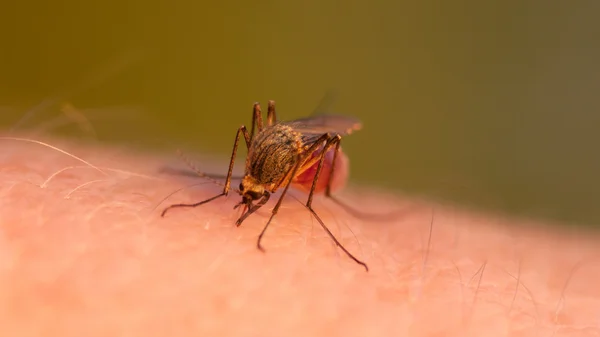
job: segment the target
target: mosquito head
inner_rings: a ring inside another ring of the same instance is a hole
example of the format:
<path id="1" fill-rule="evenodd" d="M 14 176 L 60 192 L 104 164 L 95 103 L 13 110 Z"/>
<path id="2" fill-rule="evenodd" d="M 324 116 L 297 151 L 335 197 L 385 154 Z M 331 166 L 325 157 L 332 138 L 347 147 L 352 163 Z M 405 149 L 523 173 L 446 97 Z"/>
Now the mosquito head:
<path id="1" fill-rule="evenodd" d="M 256 183 L 255 179 L 248 175 L 243 178 L 241 183 L 240 183 L 238 192 L 242 197 L 242 204 L 251 205 L 252 201 L 257 200 L 263 197 L 265 193 L 265 188 L 261 185 Z"/>

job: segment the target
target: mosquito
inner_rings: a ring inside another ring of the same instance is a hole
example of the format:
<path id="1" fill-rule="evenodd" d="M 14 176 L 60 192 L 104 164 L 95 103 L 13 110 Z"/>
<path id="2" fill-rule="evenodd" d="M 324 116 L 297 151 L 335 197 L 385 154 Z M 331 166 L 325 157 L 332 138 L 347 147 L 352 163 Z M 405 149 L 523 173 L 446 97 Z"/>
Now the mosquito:
<path id="1" fill-rule="evenodd" d="M 368 270 L 367 264 L 357 258 L 342 245 L 312 208 L 313 197 L 314 193 L 321 193 L 339 203 L 332 195 L 332 188 L 340 182 L 341 169 L 346 169 L 344 160 L 345 156 L 340 147 L 342 137 L 360 129 L 361 121 L 351 117 L 335 115 L 320 115 L 289 121 L 277 121 L 275 102 L 271 100 L 268 104 L 266 125 L 263 125 L 263 118 L 260 103 L 254 103 L 251 131 L 243 125 L 237 130 L 225 183 L 216 182 L 224 187 L 220 194 L 199 202 L 190 204 L 173 204 L 164 209 L 161 216 L 171 209 L 183 207 L 196 207 L 210 202 L 227 195 L 231 189 L 232 172 L 240 139 L 242 136 L 248 149 L 245 165 L 245 170 L 238 189 L 233 189 L 243 198 L 233 209 L 243 206 L 242 214 L 236 221 L 236 226 L 240 226 L 246 218 L 266 204 L 270 198 L 271 194 L 283 187 L 283 190 L 271 213 L 270 217 L 257 239 L 257 249 L 264 251 L 261 241 L 268 227 L 279 210 L 288 190 L 291 186 L 308 192 L 308 199 L 305 206 L 335 243 L 347 256 Z M 212 177 L 193 168 L 199 176 L 208 178 Z M 321 180 L 322 172 L 326 172 L 325 180 Z"/>

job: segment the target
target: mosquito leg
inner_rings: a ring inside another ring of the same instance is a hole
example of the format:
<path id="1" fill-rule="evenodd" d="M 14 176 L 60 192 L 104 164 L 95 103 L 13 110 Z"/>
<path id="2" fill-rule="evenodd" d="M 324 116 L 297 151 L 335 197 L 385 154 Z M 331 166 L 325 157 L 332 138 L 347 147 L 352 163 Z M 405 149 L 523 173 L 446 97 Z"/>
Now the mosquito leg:
<path id="1" fill-rule="evenodd" d="M 332 146 L 336 146 L 333 159 L 332 166 L 326 187 L 326 194 L 329 190 L 331 181 L 332 181 L 333 173 L 335 166 L 335 162 L 339 148 L 341 139 L 341 136 L 337 135 L 328 140 L 323 149 L 320 155 L 319 164 L 317 168 L 309 194 L 306 206 L 310 208 L 312 203 L 314 191 L 316 187 L 322 168 L 326 154 L 330 150 Z"/>
<path id="2" fill-rule="evenodd" d="M 274 217 L 277 213 L 288 190 L 294 177 L 295 177 L 299 169 L 302 165 L 313 152 L 320 146 L 322 146 L 322 143 L 328 140 L 329 136 L 328 134 L 324 134 L 306 151 L 304 155 L 300 155 L 297 157 L 297 161 L 293 168 L 286 174 L 286 178 L 283 179 L 282 182 L 287 182 L 283 191 L 277 203 L 274 207 L 271 215 L 268 221 L 263 229 L 260 234 L 257 241 L 257 246 L 259 250 L 264 251 L 264 250 L 260 244 L 263 236 Z"/>
<path id="3" fill-rule="evenodd" d="M 272 213 L 268 221 L 259 235 L 257 241 L 257 248 L 262 251 L 264 252 L 264 250 L 261 245 L 261 241 L 263 236 L 274 217 L 277 213 L 282 203 L 284 196 L 285 196 L 288 189 L 291 184 L 291 179 L 286 185 L 277 203 L 274 208 L 273 207 Z M 293 171 L 296 171 L 299 165 L 298 164 L 294 167 Z"/>
<path id="4" fill-rule="evenodd" d="M 403 209 L 403 210 L 382 214 L 371 214 L 365 213 L 349 205 L 332 195 L 331 190 L 331 186 L 336 166 L 335 164 L 340 150 L 341 138 L 338 134 L 337 138 L 340 138 L 335 143 L 335 149 L 331 169 L 330 169 L 325 191 L 325 196 L 330 199 L 347 212 L 357 218 L 382 221 L 388 221 L 404 214 L 408 211 Z M 312 198 L 312 191 L 315 185 L 313 181 L 313 187 L 309 196 L 309 202 Z M 319 165 L 315 177 L 319 175 L 320 167 Z M 326 149 L 322 151 L 326 154 Z"/>
<path id="5" fill-rule="evenodd" d="M 313 207 L 307 206 L 308 209 L 317 220 L 322 227 L 327 233 L 330 237 L 335 243 L 346 255 L 357 263 L 363 266 L 368 273 L 369 270 L 368 265 L 357 258 L 346 249 L 336 238 L 333 234 L 324 223 L 317 214 L 312 208 Z"/>
<path id="6" fill-rule="evenodd" d="M 256 211 L 261 207 L 267 203 L 270 197 L 270 193 L 266 192 L 261 200 L 255 205 L 248 209 L 248 211 L 241 216 L 240 217 L 236 222 L 236 226 L 238 226 L 239 227 L 246 218 Z"/>
<path id="7" fill-rule="evenodd" d="M 333 157 L 331 169 L 330 169 L 325 191 L 325 196 L 333 201 L 343 208 L 349 213 L 355 216 L 360 217 L 363 215 L 358 211 L 349 206 L 338 199 L 331 194 L 331 186 L 333 179 L 334 173 L 336 166 L 336 161 L 340 150 L 341 138 L 337 141 Z M 317 173 L 320 169 L 320 166 L 317 171 Z M 312 197 L 312 192 L 311 195 Z"/>
<path id="8" fill-rule="evenodd" d="M 227 195 L 230 189 L 231 183 L 231 178 L 238 146 L 240 137 L 243 133 L 245 139 L 249 139 L 247 138 L 248 133 L 245 126 L 241 126 L 237 131 L 232 151 L 228 172 L 222 193 L 206 200 L 197 203 L 189 204 L 174 204 L 169 206 L 165 208 L 161 214 L 163 218 L 167 211 L 173 208 L 190 207 L 196 207 L 214 200 L 220 197 Z M 249 147 L 248 141 L 247 146 Z"/>
<path id="9" fill-rule="evenodd" d="M 167 167 L 161 168 L 160 172 L 165 173 L 182 176 L 199 177 L 205 178 L 211 181 L 220 186 L 224 186 L 224 184 L 216 179 L 227 179 L 227 177 L 235 179 L 240 179 L 243 177 L 232 177 L 233 162 L 237 148 L 239 133 L 242 132 L 245 140 L 247 149 L 249 149 L 251 140 L 247 130 L 245 126 L 243 126 L 238 129 L 238 133 L 234 144 L 234 148 L 229 168 L 228 175 L 216 174 L 209 174 L 202 171 L 188 158 L 179 150 L 177 152 L 182 160 L 195 174 L 183 170 Z"/>
<path id="10" fill-rule="evenodd" d="M 240 135 L 242 132 L 246 141 L 246 146 L 249 150 L 251 143 L 251 139 L 248 134 L 246 127 L 242 125 L 238 130 L 234 143 L 232 153 L 225 185 L 223 192 L 224 196 L 228 194 L 230 188 L 235 158 L 237 151 Z"/>
<path id="11" fill-rule="evenodd" d="M 257 248 L 264 252 L 264 250 L 261 245 L 261 241 L 263 236 L 274 217 L 277 213 L 288 190 L 291 184 L 292 179 L 289 179 L 277 203 L 274 207 L 271 215 L 268 221 L 259 235 L 257 241 Z M 293 177 L 301 164 L 302 160 L 298 160 L 297 164 L 294 167 L 291 171 L 291 177 Z"/>
<path id="12" fill-rule="evenodd" d="M 326 197 L 333 198 L 331 194 L 331 185 L 333 178 L 336 165 L 335 166 L 338 155 L 339 151 L 340 151 L 341 137 L 338 136 L 338 141 L 337 141 L 334 153 L 332 162 L 332 166 L 330 170 L 325 192 Z"/>
<path id="13" fill-rule="evenodd" d="M 349 257 L 357 263 L 361 265 L 368 271 L 368 267 L 365 263 L 358 259 L 352 254 L 342 245 L 328 228 L 317 214 L 312 207 L 312 202 L 315 188 L 321 172 L 322 166 L 323 166 L 326 153 L 334 146 L 336 147 L 336 154 L 339 149 L 341 137 L 337 135 L 328 140 L 323 149 L 320 155 L 320 159 L 319 164 L 316 171 L 306 205 L 308 209 L 327 233 L 330 237 L 341 250 Z M 331 174 L 328 183 L 328 187 L 331 180 Z M 333 163 L 335 163 L 335 153 L 334 155 L 334 159 Z M 332 172 L 335 165 L 333 165 L 331 173 Z"/>
<path id="14" fill-rule="evenodd" d="M 275 101 L 271 100 L 268 103 L 267 123 L 267 126 L 270 126 L 276 123 L 277 121 L 276 113 L 275 108 Z"/>
<path id="15" fill-rule="evenodd" d="M 255 102 L 253 106 L 253 111 L 252 126 L 250 134 L 248 138 L 246 138 L 247 143 L 251 143 L 251 141 L 253 138 L 255 131 L 259 132 L 263 129 L 262 113 L 260 105 L 258 102 Z"/>
<path id="16" fill-rule="evenodd" d="M 190 207 L 191 208 L 199 206 L 212 201 L 216 199 L 225 195 L 226 195 L 227 194 L 223 193 L 220 194 L 203 201 L 197 203 L 191 204 L 175 204 L 171 205 L 164 209 L 162 213 L 161 212 L 161 217 L 164 217 L 167 211 L 174 208 Z"/>

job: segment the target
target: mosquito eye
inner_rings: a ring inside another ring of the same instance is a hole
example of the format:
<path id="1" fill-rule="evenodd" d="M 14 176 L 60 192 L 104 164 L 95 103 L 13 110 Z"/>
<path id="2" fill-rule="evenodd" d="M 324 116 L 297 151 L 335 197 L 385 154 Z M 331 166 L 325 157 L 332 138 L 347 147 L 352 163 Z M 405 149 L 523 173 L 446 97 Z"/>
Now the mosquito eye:
<path id="1" fill-rule="evenodd" d="M 240 191 L 243 191 L 244 189 L 244 187 L 242 183 L 240 183 L 239 188 Z"/>

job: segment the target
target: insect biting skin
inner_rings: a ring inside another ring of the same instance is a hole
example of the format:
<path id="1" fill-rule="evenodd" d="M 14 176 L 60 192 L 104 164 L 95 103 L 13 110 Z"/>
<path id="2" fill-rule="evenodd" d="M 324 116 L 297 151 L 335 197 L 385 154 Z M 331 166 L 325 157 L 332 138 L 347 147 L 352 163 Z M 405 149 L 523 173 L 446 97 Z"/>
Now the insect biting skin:
<path id="1" fill-rule="evenodd" d="M 260 103 L 254 103 L 252 125 L 250 133 L 244 125 L 237 130 L 226 180 L 221 193 L 206 200 L 190 204 L 173 204 L 164 209 L 161 216 L 165 215 L 169 209 L 183 207 L 196 207 L 227 195 L 231 188 L 232 173 L 240 137 L 244 138 L 248 151 L 246 159 L 244 175 L 236 192 L 243 198 L 234 208 L 244 207 L 242 214 L 236 222 L 236 226 L 240 226 L 244 220 L 268 202 L 271 194 L 283 187 L 282 193 L 273 209 L 270 217 L 257 239 L 257 248 L 262 251 L 261 240 L 272 220 L 277 213 L 290 186 L 294 186 L 308 190 L 307 208 L 335 243 L 345 254 L 368 271 L 368 266 L 349 252 L 336 238 L 313 209 L 312 204 L 314 192 L 324 192 L 326 196 L 333 199 L 331 193 L 336 175 L 335 168 L 339 168 L 342 155 L 340 145 L 342 137 L 360 129 L 361 122 L 351 117 L 332 115 L 320 115 L 290 121 L 278 122 L 276 115 L 274 101 L 269 101 L 266 124 L 263 125 Z M 328 172 L 325 182 L 320 180 L 321 173 Z M 201 176 L 208 176 L 200 172 L 196 172 Z"/>

